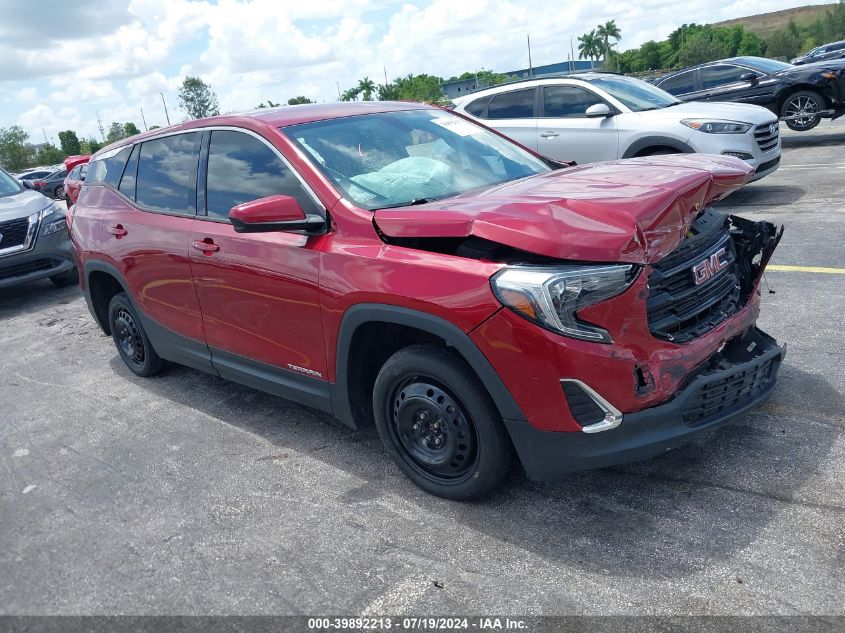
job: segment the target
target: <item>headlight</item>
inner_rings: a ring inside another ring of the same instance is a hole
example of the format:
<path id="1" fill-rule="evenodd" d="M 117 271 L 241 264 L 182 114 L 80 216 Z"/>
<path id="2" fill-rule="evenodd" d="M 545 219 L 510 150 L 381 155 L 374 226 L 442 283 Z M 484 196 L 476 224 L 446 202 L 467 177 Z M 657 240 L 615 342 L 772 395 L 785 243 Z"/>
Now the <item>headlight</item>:
<path id="1" fill-rule="evenodd" d="M 715 134 L 743 134 L 751 130 L 752 124 L 733 121 L 720 121 L 716 120 L 712 121 L 695 119 L 683 119 L 681 123 L 695 130 L 706 133 Z"/>
<path id="2" fill-rule="evenodd" d="M 65 215 L 65 211 L 59 205 L 51 200 L 48 205 L 44 207 L 39 214 L 39 219 L 42 220 L 53 217 L 50 221 L 44 223 L 41 233 L 43 237 L 58 232 L 67 228 Z"/>
<path id="3" fill-rule="evenodd" d="M 611 343 L 611 338 L 608 332 L 602 328 L 580 321 L 575 312 L 581 308 L 592 305 L 621 293 L 630 285 L 636 275 L 636 269 L 630 265 L 590 265 L 585 266 L 541 267 L 517 266 L 505 268 L 490 279 L 493 291 L 501 303 L 523 317 L 541 326 L 569 337 L 596 342 Z"/>

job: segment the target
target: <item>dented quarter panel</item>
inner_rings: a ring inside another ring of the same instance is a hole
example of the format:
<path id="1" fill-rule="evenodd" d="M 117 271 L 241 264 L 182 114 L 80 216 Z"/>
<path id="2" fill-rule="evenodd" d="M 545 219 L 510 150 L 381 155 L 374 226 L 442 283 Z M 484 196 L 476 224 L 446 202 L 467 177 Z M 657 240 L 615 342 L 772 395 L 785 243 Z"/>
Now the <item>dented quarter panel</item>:
<path id="1" fill-rule="evenodd" d="M 754 169 L 733 157 L 701 155 L 674 155 L 642 158 L 574 167 L 419 206 L 375 211 L 375 224 L 388 237 L 464 237 L 470 235 L 549 257 L 585 261 L 608 261 L 644 264 L 656 261 L 675 249 L 702 208 L 724 197 L 750 180 Z"/>

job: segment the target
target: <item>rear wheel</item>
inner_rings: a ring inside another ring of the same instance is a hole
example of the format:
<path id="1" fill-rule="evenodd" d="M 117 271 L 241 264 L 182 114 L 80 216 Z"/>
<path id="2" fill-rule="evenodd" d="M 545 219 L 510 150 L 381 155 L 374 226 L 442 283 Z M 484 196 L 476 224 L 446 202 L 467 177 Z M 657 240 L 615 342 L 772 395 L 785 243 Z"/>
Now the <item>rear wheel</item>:
<path id="1" fill-rule="evenodd" d="M 109 306 L 109 320 L 112 336 L 122 360 L 135 374 L 145 377 L 154 375 L 164 369 L 165 363 L 154 350 L 126 293 L 120 292 L 111 299 Z"/>
<path id="2" fill-rule="evenodd" d="M 387 360 L 376 378 L 373 397 L 374 415 L 378 432 L 390 455 L 404 473 L 417 485 L 431 494 L 454 500 L 467 500 L 479 498 L 497 488 L 506 476 L 512 461 L 512 448 L 496 409 L 485 389 L 462 360 L 442 349 L 418 345 L 400 350 Z"/>
<path id="3" fill-rule="evenodd" d="M 817 113 L 824 109 L 824 102 L 822 98 L 818 93 L 811 91 L 800 91 L 789 96 L 782 107 L 781 116 L 785 118 L 789 117 L 785 122 L 790 129 L 797 131 L 807 131 L 817 126 L 822 118 Z"/>
<path id="4" fill-rule="evenodd" d="M 65 190 L 63 186 L 59 185 L 54 191 L 54 196 L 52 196 L 56 199 L 60 199 L 64 198 L 65 194 Z"/>

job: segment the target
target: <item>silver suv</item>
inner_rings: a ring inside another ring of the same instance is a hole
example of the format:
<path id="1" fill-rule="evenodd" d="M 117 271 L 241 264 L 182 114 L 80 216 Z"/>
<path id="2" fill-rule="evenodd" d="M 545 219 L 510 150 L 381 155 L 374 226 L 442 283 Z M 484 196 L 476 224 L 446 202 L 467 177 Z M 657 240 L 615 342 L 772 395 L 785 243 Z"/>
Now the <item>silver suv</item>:
<path id="1" fill-rule="evenodd" d="M 0 289 L 21 283 L 49 278 L 57 287 L 77 283 L 78 275 L 73 253 L 67 230 L 65 208 L 38 192 L 26 189 L 4 170 L 0 168 Z"/>
<path id="2" fill-rule="evenodd" d="M 683 102 L 663 90 L 638 79 L 607 73 L 585 73 L 576 75 L 528 80 L 501 85 L 470 94 L 455 101 L 455 110 L 475 118 L 549 158 L 587 163 L 658 154 L 695 153 L 730 155 L 745 161 L 756 169 L 754 180 L 773 172 L 779 167 L 781 152 L 778 121 L 774 114 L 765 108 L 749 104 L 705 102 Z"/>

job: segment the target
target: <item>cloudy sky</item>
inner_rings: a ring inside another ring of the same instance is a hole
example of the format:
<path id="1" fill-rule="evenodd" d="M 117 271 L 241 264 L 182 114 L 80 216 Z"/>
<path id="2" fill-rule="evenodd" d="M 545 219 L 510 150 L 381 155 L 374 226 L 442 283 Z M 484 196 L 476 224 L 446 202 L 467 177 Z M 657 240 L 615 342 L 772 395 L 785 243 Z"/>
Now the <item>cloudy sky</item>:
<path id="1" fill-rule="evenodd" d="M 165 125 L 160 93 L 165 95 L 172 123 L 185 118 L 178 108 L 176 91 L 184 75 L 198 75 L 210 82 L 220 98 L 221 111 L 246 110 L 267 99 L 277 102 L 302 94 L 321 101 L 336 100 L 338 81 L 342 90 L 366 75 L 382 83 L 385 65 L 389 79 L 410 73 L 430 73 L 446 77 L 482 67 L 500 71 L 527 67 L 526 34 L 530 32 L 533 63 L 539 65 L 567 60 L 571 36 L 576 36 L 613 17 L 622 31 L 621 51 L 652 39 L 663 39 L 682 22 L 705 23 L 809 4 L 798 0 L 713 0 L 680 4 L 675 0 L 638 0 L 630 2 L 579 0 L 242 0 L 193 1 L 183 0 L 42 0 L 33 4 L 18 0 L 0 0 L 0 127 L 19 123 L 30 133 L 32 142 L 55 139 L 59 130 L 74 129 L 82 135 L 98 135 L 97 112 L 106 128 L 111 121 L 134 121 L 142 130 L 141 107 L 148 125 Z"/>

